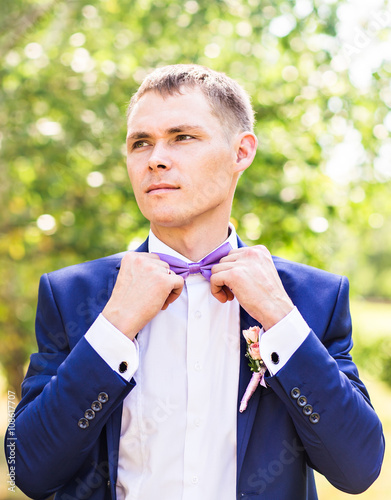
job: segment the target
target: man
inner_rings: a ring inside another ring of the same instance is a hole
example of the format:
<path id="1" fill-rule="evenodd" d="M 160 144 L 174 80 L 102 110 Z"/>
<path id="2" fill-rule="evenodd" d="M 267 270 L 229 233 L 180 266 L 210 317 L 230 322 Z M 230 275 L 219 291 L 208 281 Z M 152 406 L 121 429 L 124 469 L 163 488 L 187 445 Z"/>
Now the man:
<path id="1" fill-rule="evenodd" d="M 312 470 L 317 469 L 341 490 L 355 494 L 368 488 L 380 472 L 384 446 L 381 426 L 349 354 L 351 337 L 347 279 L 273 257 L 264 246 L 245 247 L 228 221 L 238 177 L 253 161 L 258 141 L 252 131 L 253 114 L 248 97 L 239 85 L 221 73 L 193 65 L 178 65 L 159 69 L 147 77 L 131 101 L 128 114 L 127 168 L 139 208 L 150 223 L 149 239 L 135 252 L 127 252 L 54 272 L 41 278 L 36 328 L 39 352 L 32 355 L 16 417 L 16 484 L 32 498 L 42 498 L 56 492 L 59 499 L 218 500 L 251 499 L 286 500 L 317 499 Z M 259 350 L 267 368 L 266 387 L 259 385 L 242 414 L 237 408 L 251 377 L 242 330 L 261 325 Z"/>

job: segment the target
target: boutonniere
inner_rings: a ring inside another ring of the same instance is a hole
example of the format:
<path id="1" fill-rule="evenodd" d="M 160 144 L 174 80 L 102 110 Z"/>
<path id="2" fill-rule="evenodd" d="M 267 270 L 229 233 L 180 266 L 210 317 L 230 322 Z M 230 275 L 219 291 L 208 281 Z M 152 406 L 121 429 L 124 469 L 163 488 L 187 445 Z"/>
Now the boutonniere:
<path id="1" fill-rule="evenodd" d="M 252 377 L 248 385 L 241 401 L 239 411 L 244 412 L 247 407 L 248 402 L 255 391 L 258 385 L 266 386 L 264 375 L 267 369 L 260 355 L 259 346 L 259 338 L 260 328 L 257 326 L 242 331 L 247 343 L 247 351 L 245 355 L 249 360 L 249 366 L 251 371 L 253 372 Z"/>

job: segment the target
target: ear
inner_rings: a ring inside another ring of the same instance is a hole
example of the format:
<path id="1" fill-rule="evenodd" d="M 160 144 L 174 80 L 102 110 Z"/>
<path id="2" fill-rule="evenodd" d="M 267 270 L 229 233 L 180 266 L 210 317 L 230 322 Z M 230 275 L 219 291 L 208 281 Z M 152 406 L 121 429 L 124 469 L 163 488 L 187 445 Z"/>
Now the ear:
<path id="1" fill-rule="evenodd" d="M 236 163 L 234 167 L 234 172 L 238 173 L 242 172 L 250 166 L 254 159 L 257 149 L 258 141 L 256 136 L 251 132 L 242 132 L 237 138 L 235 142 L 236 158 Z"/>

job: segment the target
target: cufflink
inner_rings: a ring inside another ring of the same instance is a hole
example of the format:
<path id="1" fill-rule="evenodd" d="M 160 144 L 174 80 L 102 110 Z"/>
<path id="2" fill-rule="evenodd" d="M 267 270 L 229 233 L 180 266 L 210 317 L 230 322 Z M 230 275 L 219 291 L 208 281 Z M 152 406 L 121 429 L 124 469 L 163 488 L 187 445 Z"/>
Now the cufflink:
<path id="1" fill-rule="evenodd" d="M 273 364 L 278 364 L 280 360 L 278 353 L 274 352 L 272 352 L 270 357 Z"/>
<path id="2" fill-rule="evenodd" d="M 128 367 L 128 363 L 126 361 L 122 361 L 119 366 L 119 372 L 121 373 L 125 373 L 127 371 Z"/>

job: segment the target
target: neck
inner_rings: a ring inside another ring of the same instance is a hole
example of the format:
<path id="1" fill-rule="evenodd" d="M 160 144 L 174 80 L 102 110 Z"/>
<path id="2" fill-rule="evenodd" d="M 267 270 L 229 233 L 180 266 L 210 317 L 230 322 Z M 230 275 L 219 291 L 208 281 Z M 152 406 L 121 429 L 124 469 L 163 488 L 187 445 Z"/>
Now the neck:
<path id="1" fill-rule="evenodd" d="M 218 227 L 208 227 L 208 224 L 198 228 L 193 227 L 176 227 L 174 228 L 158 226 L 151 224 L 151 229 L 155 236 L 171 248 L 192 261 L 196 262 L 200 260 L 224 242 L 228 236 L 228 228 L 229 218 L 223 223 L 219 224 Z"/>

